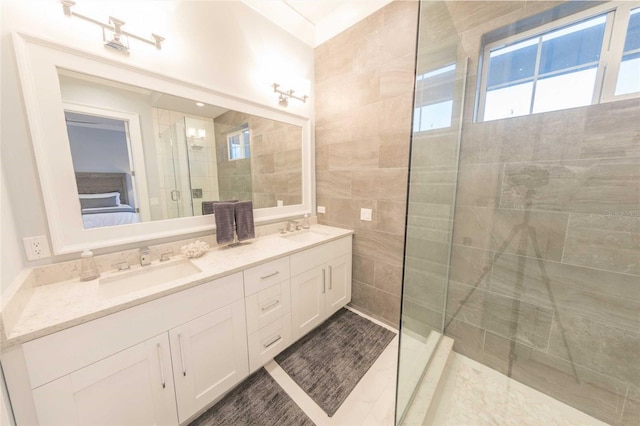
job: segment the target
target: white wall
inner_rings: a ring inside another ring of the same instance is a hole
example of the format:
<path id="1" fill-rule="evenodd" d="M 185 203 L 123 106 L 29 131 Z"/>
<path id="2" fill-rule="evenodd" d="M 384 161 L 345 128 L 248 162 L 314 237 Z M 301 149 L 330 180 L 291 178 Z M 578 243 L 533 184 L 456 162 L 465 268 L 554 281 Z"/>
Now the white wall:
<path id="1" fill-rule="evenodd" d="M 272 91 L 271 83 L 308 85 L 307 91 L 311 94 L 313 77 L 313 50 L 239 1 L 138 1 L 132 0 L 103 2 L 80 0 L 73 10 L 105 21 L 110 14 L 127 22 L 125 29 L 144 35 L 153 31 L 167 38 L 161 51 L 135 41 L 131 41 L 131 55 L 126 57 L 102 47 L 100 28 L 76 18 L 64 17 L 59 1 L 53 0 L 2 0 L 2 21 L 0 27 L 2 64 L 1 87 L 1 115 L 2 171 L 7 180 L 7 195 L 14 218 L 16 237 L 49 234 L 24 109 L 10 36 L 11 31 L 21 31 L 75 46 L 105 56 L 116 58 L 124 63 L 151 70 L 237 96 L 262 104 L 277 107 L 277 100 Z M 2 256 L 2 288 L 6 289 L 5 268 L 9 271 L 6 278 L 10 280 L 25 263 L 18 265 L 22 259 L 14 254 L 8 257 Z M 313 101 L 305 104 L 291 102 L 288 111 L 311 117 Z M 6 237 L 5 222 L 3 218 L 2 241 L 4 247 Z M 10 250 L 22 250 L 15 243 L 7 245 Z"/>
<path id="2" fill-rule="evenodd" d="M 126 133 L 122 131 L 74 126 L 68 126 L 67 128 L 71 150 L 74 170 L 78 172 L 128 173 L 131 169 L 129 162 L 129 157 L 126 137 Z"/>

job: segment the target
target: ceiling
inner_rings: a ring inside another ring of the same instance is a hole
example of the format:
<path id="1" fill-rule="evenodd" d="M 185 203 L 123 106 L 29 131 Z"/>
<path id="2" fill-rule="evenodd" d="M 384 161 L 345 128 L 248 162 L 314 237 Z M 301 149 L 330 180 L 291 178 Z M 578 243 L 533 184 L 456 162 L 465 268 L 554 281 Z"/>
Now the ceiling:
<path id="1" fill-rule="evenodd" d="M 258 0 L 241 0 L 246 4 L 304 42 L 314 47 L 318 46 L 366 17 L 392 1 L 390 0 L 274 0 L 270 1 Z"/>

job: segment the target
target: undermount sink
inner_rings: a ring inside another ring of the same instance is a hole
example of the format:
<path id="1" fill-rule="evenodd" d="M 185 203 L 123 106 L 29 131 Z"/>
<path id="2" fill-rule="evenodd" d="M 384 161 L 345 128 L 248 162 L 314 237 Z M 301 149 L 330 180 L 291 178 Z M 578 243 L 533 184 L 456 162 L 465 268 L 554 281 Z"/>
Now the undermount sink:
<path id="1" fill-rule="evenodd" d="M 99 281 L 99 290 L 101 298 L 110 298 L 119 296 L 189 276 L 201 272 L 201 269 L 188 260 L 184 259 L 178 261 L 156 264 L 158 265 L 147 266 L 137 269 L 102 278 Z"/>
<path id="2" fill-rule="evenodd" d="M 289 240 L 301 243 L 306 243 L 319 241 L 323 239 L 330 234 L 321 231 L 308 229 L 308 230 L 295 231 L 292 233 L 284 235 L 280 235 L 280 237 Z"/>

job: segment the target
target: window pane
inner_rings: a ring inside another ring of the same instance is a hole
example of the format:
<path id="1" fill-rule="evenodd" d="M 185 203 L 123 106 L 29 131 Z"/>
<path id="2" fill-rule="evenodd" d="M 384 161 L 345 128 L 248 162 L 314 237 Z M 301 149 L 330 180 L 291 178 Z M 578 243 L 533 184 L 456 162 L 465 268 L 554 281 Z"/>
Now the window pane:
<path id="1" fill-rule="evenodd" d="M 632 9 L 629 21 L 625 43 L 624 50 L 625 53 L 636 49 L 640 49 L 640 8 L 637 8 L 633 10 Z"/>
<path id="2" fill-rule="evenodd" d="M 450 127 L 451 125 L 451 121 L 453 102 L 453 100 L 443 102 L 434 104 L 415 109 L 417 116 L 419 113 L 419 120 L 414 125 L 414 131 L 424 131 Z"/>
<path id="3" fill-rule="evenodd" d="M 536 86 L 536 91 L 534 103 L 533 113 L 551 111 L 588 105 L 591 105 L 597 71 L 597 67 L 592 67 L 587 69 L 539 79 Z"/>
<path id="4" fill-rule="evenodd" d="M 637 92 L 640 92 L 640 53 L 633 54 L 624 56 L 620 66 L 615 92 L 615 96 Z"/>
<path id="5" fill-rule="evenodd" d="M 455 87 L 454 83 L 456 66 L 454 63 L 423 74 L 417 77 L 416 88 L 416 95 L 414 115 L 414 131 L 416 132 L 451 127 L 453 99 Z"/>
<path id="6" fill-rule="evenodd" d="M 631 11 L 625 42 L 624 50 L 624 54 L 621 62 L 615 91 L 615 95 L 622 95 L 631 93 L 640 92 L 640 52 L 637 51 L 640 49 L 640 7 Z"/>
<path id="7" fill-rule="evenodd" d="M 542 37 L 542 48 L 540 62 L 540 74 L 551 72 L 599 61 L 605 26 L 606 16 L 600 16 L 550 33 Z"/>
<path id="8" fill-rule="evenodd" d="M 489 67 L 487 81 L 487 87 L 490 88 L 499 85 L 532 77 L 534 73 L 539 37 L 532 39 L 509 46 L 495 50 L 490 53 Z"/>
<path id="9" fill-rule="evenodd" d="M 487 91 L 485 104 L 484 119 L 486 121 L 503 118 L 519 116 L 529 114 L 533 85 L 532 81 L 527 83 L 511 86 L 505 88 Z"/>

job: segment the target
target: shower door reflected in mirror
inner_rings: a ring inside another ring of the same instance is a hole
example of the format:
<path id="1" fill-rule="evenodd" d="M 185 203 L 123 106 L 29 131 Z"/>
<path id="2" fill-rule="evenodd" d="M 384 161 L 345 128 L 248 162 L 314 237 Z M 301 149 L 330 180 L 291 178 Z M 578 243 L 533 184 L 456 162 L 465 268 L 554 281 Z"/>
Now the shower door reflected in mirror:
<path id="1" fill-rule="evenodd" d="M 159 169 L 161 174 L 160 185 L 160 190 L 162 201 L 162 205 L 165 215 L 169 219 L 192 216 L 194 212 L 193 205 L 191 201 L 191 183 L 189 173 L 189 161 L 187 149 L 184 118 L 164 130 L 160 135 L 160 148 L 158 153 Z"/>

